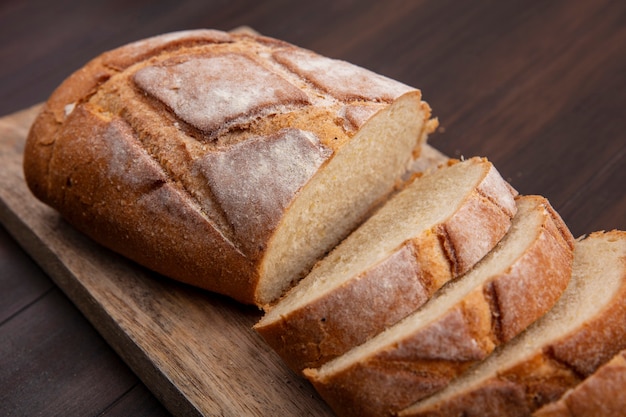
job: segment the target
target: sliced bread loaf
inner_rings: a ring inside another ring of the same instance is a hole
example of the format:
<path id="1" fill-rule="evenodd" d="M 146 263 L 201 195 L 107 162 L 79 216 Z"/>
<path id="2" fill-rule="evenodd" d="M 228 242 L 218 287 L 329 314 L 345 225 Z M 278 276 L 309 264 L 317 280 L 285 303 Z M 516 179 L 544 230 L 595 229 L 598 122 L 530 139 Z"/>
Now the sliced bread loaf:
<path id="1" fill-rule="evenodd" d="M 623 417 L 626 413 L 626 350 L 623 350 L 607 363 L 602 366 L 590 376 L 574 388 L 568 391 L 557 401 L 548 404 L 533 413 L 533 417 Z"/>
<path id="2" fill-rule="evenodd" d="M 492 352 L 495 346 L 510 340 L 553 306 L 566 287 L 571 275 L 573 239 L 563 221 L 544 198 L 535 195 L 517 198 L 518 210 L 509 232 L 496 247 L 469 273 L 442 288 L 433 299 L 412 315 L 363 344 L 317 369 L 306 369 L 304 373 L 321 395 L 340 416 L 380 416 L 389 415 L 442 388 L 471 365 L 482 360 Z"/>
<path id="3" fill-rule="evenodd" d="M 508 229 L 516 209 L 514 198 L 515 192 L 486 159 L 473 158 L 462 162 L 451 162 L 430 173 L 419 178 L 389 201 L 373 216 L 320 262 L 307 277 L 265 315 L 255 328 L 292 368 L 299 371 L 307 367 L 317 367 L 361 343 L 403 318 L 424 303 L 442 285 L 470 268 L 495 246 Z"/>
<path id="4" fill-rule="evenodd" d="M 59 211 L 70 223 L 102 244 L 164 275 L 233 297 L 239 301 L 261 305 L 274 301 L 354 228 L 395 189 L 436 124 L 418 90 L 343 61 L 331 59 L 272 38 L 208 30 L 171 33 L 136 42 L 99 55 L 63 82 L 53 93 L 32 126 L 25 148 L 24 167 L 27 183 L 36 196 Z"/>
<path id="5" fill-rule="evenodd" d="M 568 389 L 578 384 L 582 378 L 592 374 L 596 369 L 626 347 L 626 232 L 619 231 L 593 233 L 585 239 L 576 242 L 573 276 L 568 288 L 553 309 L 521 335 L 504 346 L 484 362 L 433 396 L 415 404 L 400 412 L 399 416 L 432 417 L 455 416 L 477 417 L 528 416 L 535 410 L 546 403 L 556 400 Z"/>

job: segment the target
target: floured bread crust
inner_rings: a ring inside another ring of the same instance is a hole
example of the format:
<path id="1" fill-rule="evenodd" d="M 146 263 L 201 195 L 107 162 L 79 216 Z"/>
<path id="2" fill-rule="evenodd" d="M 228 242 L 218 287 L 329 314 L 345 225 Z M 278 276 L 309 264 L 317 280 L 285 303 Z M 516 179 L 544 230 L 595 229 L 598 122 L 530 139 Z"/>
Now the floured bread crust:
<path id="1" fill-rule="evenodd" d="M 442 417 L 463 415 L 469 417 L 528 416 L 545 405 L 557 400 L 569 390 L 575 387 L 626 348 L 626 231 L 613 230 L 608 232 L 596 232 L 576 242 L 573 277 L 568 288 L 554 308 L 523 333 L 479 366 L 447 388 L 422 402 L 417 402 L 398 414 L 404 417 Z M 611 383 L 606 383 L 605 394 L 616 388 Z M 591 415 L 602 415 L 601 408 L 597 408 Z M 588 389 L 583 389 L 580 398 L 584 398 Z"/>
<path id="2" fill-rule="evenodd" d="M 133 43 L 100 55 L 68 78 L 52 95 L 31 128 L 25 151 L 24 167 L 27 183 L 36 196 L 59 211 L 73 225 L 101 243 L 167 276 L 227 295 L 245 303 L 265 304 L 273 300 L 260 299 L 256 288 L 264 278 L 259 271 L 270 242 L 286 212 L 303 189 L 327 165 L 370 119 L 399 99 L 414 103 L 419 120 L 414 123 L 415 154 L 437 122 L 429 121 L 430 110 L 418 90 L 342 61 L 333 60 L 268 37 L 205 30 L 170 33 Z M 372 207 L 359 207 L 350 227 L 354 227 Z M 414 157 L 408 154 L 404 163 L 408 165 Z M 395 184 L 390 180 L 389 193 Z"/>
<path id="3" fill-rule="evenodd" d="M 401 319 L 425 303 L 444 284 L 468 270 L 496 245 L 508 230 L 516 210 L 514 199 L 517 193 L 499 174 L 489 161 L 478 157 L 459 163 L 479 167 L 481 174 L 471 186 L 456 190 L 456 194 L 462 197 L 455 212 L 418 232 L 411 230 L 407 232 L 407 239 L 388 253 L 382 260 L 357 273 L 339 287 L 293 310 L 288 311 L 280 310 L 279 317 L 265 317 L 254 327 L 291 367 L 298 372 L 306 368 L 315 368 L 360 344 Z M 416 196 L 422 199 L 432 199 L 428 192 L 438 193 L 437 188 Z M 436 174 L 445 175 L 446 169 L 457 162 L 451 161 Z M 420 216 L 416 208 L 414 213 L 398 213 L 403 217 Z M 393 198 L 381 211 L 395 207 Z M 447 213 L 447 208 L 436 206 L 433 210 Z M 369 221 L 358 231 L 367 230 Z M 383 242 L 374 242 L 378 247 Z M 447 206 L 453 203 L 445 200 Z"/>
<path id="4" fill-rule="evenodd" d="M 581 383 L 567 392 L 557 401 L 546 405 L 533 413 L 533 417 L 622 417 L 626 411 L 626 364 L 626 350 L 623 350 Z"/>
<path id="5" fill-rule="evenodd" d="M 514 232 L 532 237 L 526 245 L 520 247 L 518 256 L 509 265 L 499 265 L 497 269 L 489 268 L 479 284 L 460 293 L 461 297 L 448 307 L 445 298 L 458 297 L 456 288 L 464 288 L 462 283 L 447 292 L 445 287 L 439 297 L 432 300 L 420 311 L 345 355 L 351 355 L 349 360 L 340 357 L 318 369 L 306 369 L 304 373 L 321 395 L 340 416 L 378 416 L 391 415 L 441 389 L 472 366 L 488 357 L 497 346 L 508 342 L 552 307 L 567 286 L 571 275 L 574 239 L 562 220 L 545 199 L 537 196 L 520 197 L 528 207 L 525 211 L 539 220 L 531 230 L 522 229 Z M 497 265 L 499 254 L 483 260 Z M 515 246 L 518 237 L 507 241 Z M 436 313 L 429 314 L 429 309 L 436 309 Z M 459 280 L 469 280 L 468 275 Z"/>

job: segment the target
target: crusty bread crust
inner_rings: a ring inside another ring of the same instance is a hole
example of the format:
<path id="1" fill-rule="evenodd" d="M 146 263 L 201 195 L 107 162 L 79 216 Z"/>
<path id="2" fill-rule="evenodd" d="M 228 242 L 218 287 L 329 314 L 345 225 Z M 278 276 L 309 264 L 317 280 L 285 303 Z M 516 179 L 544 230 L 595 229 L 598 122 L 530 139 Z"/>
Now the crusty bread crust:
<path id="1" fill-rule="evenodd" d="M 295 310 L 281 313 L 277 319 L 269 321 L 264 318 L 254 327 L 279 354 L 291 368 L 298 372 L 306 368 L 316 368 L 360 344 L 406 316 L 429 300 L 433 293 L 447 282 L 465 272 L 491 250 L 506 233 L 516 210 L 514 200 L 516 193 L 486 159 L 473 158 L 463 163 L 480 165 L 484 173 L 471 190 L 458 190 L 467 194 L 456 211 L 449 217 L 407 240 L 389 254 L 384 260 L 357 274 L 342 286 Z M 446 166 L 458 163 L 450 160 Z M 429 199 L 428 194 L 417 197 Z M 364 314 L 364 306 L 371 314 Z"/>
<path id="2" fill-rule="evenodd" d="M 136 42 L 102 54 L 71 75 L 53 93 L 32 126 L 25 148 L 24 169 L 28 186 L 37 197 L 58 210 L 74 226 L 102 244 L 158 272 L 178 280 L 227 295 L 245 303 L 264 305 L 274 300 L 261 299 L 257 288 L 264 279 L 260 268 L 282 219 L 306 185 L 331 162 L 370 120 L 402 100 L 414 107 L 416 118 L 412 125 L 416 155 L 426 136 L 436 125 L 418 90 L 347 63 L 326 58 L 287 43 L 267 37 L 207 30 L 171 33 Z M 396 185 L 397 177 L 362 207 L 355 206 L 355 213 L 336 240 L 343 238 Z M 409 150 L 401 164 L 408 166 L 414 156 Z"/>
<path id="3" fill-rule="evenodd" d="M 418 403 L 398 414 L 404 417 L 442 417 L 463 415 L 469 417 L 530 416 L 534 411 L 544 405 L 557 400 L 568 390 L 576 386 L 586 377 L 590 375 L 600 366 L 626 347 L 626 244 L 626 232 L 614 230 L 609 232 L 594 232 L 585 239 L 610 242 L 615 244 L 616 262 L 609 267 L 619 271 L 621 285 L 596 315 L 587 319 L 579 328 L 541 347 L 527 353 L 508 369 L 501 369 L 472 386 L 468 387 L 453 395 L 442 398 L 432 404 Z M 539 328 L 543 322 L 539 321 L 534 326 Z M 598 253 L 590 256 L 602 256 Z"/>
<path id="4" fill-rule="evenodd" d="M 540 210 L 543 219 L 536 230 L 523 231 L 536 236 L 520 257 L 504 271 L 498 273 L 473 289 L 451 308 L 431 322 L 415 329 L 400 340 L 396 337 L 382 343 L 383 347 L 333 372 L 329 372 L 331 362 L 319 369 L 306 369 L 304 373 L 321 395 L 340 416 L 377 416 L 390 415 L 442 388 L 472 365 L 484 359 L 499 345 L 508 341 L 549 310 L 566 287 L 571 275 L 573 238 L 561 219 L 543 197 L 525 196 L 525 201 L 534 201 L 533 210 Z M 381 333 L 376 339 L 388 340 L 386 333 Z"/>
<path id="5" fill-rule="evenodd" d="M 557 401 L 546 405 L 533 413 L 533 417 L 622 417 L 626 412 L 626 350 L 623 350 L 576 387 L 568 391 Z"/>

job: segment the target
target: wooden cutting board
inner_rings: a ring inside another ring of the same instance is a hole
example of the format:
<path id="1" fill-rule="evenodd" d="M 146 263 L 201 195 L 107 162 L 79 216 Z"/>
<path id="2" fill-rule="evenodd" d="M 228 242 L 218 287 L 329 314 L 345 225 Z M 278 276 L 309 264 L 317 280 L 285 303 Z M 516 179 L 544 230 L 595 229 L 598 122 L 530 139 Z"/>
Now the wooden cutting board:
<path id="1" fill-rule="evenodd" d="M 0 119 L 0 221 L 32 257 L 52 278 L 161 402 L 176 416 L 332 416 L 331 412 L 308 382 L 288 369 L 277 356 L 250 327 L 262 316 L 257 308 L 242 305 L 223 297 L 174 282 L 149 271 L 96 244 L 64 222 L 55 211 L 35 199 L 27 188 L 22 171 L 23 148 L 28 130 L 40 107 L 35 106 Z M 429 147 L 419 164 L 429 165 L 439 160 L 442 154 Z"/>

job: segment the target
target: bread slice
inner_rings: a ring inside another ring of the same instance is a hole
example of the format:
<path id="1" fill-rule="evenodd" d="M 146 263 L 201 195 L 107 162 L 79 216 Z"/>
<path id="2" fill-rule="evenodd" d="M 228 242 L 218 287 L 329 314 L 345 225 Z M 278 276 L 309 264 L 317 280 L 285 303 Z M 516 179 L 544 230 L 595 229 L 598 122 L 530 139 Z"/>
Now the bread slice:
<path id="1" fill-rule="evenodd" d="M 571 275 L 573 239 L 564 223 L 545 198 L 536 195 L 517 198 L 518 212 L 508 233 L 496 247 L 467 274 L 444 287 L 424 307 L 365 343 L 317 369 L 306 369 L 304 373 L 321 395 L 340 416 L 380 416 L 389 415 L 442 388 L 471 365 L 486 358 L 497 345 L 508 341 L 551 308 L 566 287 Z"/>
<path id="2" fill-rule="evenodd" d="M 25 148 L 24 166 L 27 183 L 36 196 L 59 211 L 69 222 L 102 244 L 164 275 L 233 297 L 242 302 L 263 305 L 274 301 L 352 230 L 395 188 L 437 124 L 418 90 L 343 61 L 327 58 L 278 40 L 265 37 L 208 30 L 172 33 L 140 41 L 102 54 L 72 75 L 52 94 L 31 129 Z"/>
<path id="3" fill-rule="evenodd" d="M 433 396 L 400 412 L 400 416 L 440 417 L 445 416 L 527 416 L 542 405 L 555 400 L 626 347 L 626 232 L 621 231 L 595 232 L 585 239 L 576 242 L 573 277 L 562 297 L 552 310 L 521 335 L 496 352 L 486 361 Z"/>
<path id="4" fill-rule="evenodd" d="M 533 417 L 623 417 L 626 413 L 626 350 L 623 350 L 607 363 L 603 365 L 595 372 L 576 387 L 568 391 L 557 401 L 546 405 L 533 413 Z"/>
<path id="5" fill-rule="evenodd" d="M 299 371 L 307 367 L 317 367 L 361 343 L 403 318 L 428 300 L 433 293 L 449 280 L 465 272 L 491 250 L 507 231 L 516 209 L 514 198 L 516 193 L 487 159 L 474 158 L 461 162 L 452 162 L 418 179 L 397 195 L 318 264 L 304 280 L 266 314 L 255 328 L 294 370 Z"/>

